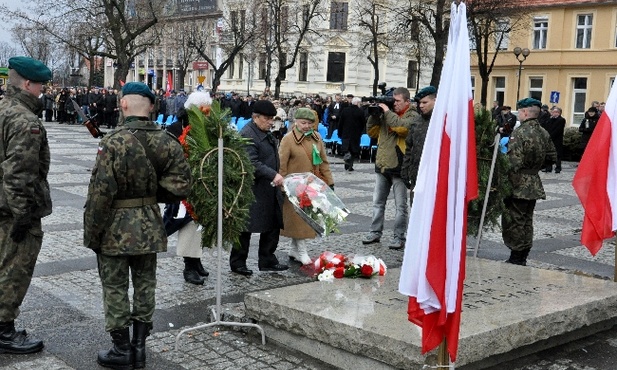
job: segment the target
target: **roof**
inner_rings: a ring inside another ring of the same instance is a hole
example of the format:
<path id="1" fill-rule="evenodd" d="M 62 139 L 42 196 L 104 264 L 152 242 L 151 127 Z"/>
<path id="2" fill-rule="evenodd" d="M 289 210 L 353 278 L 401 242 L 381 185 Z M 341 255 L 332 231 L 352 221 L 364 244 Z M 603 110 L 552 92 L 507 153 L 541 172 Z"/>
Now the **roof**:
<path id="1" fill-rule="evenodd" d="M 576 6 L 604 5 L 617 4 L 617 0 L 519 0 L 519 5 L 527 5 L 531 7 L 535 7 L 548 6 L 553 7 Z"/>

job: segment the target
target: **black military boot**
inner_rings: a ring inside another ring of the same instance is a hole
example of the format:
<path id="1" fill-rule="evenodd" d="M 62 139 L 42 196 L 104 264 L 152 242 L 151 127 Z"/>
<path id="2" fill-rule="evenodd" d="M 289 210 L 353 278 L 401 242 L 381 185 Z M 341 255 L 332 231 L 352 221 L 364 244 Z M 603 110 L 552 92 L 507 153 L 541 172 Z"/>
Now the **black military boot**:
<path id="1" fill-rule="evenodd" d="M 127 370 L 133 368 L 133 354 L 130 337 L 129 328 L 127 327 L 122 329 L 118 329 L 110 332 L 114 346 L 109 351 L 99 351 L 97 361 L 99 365 L 114 369 Z"/>
<path id="2" fill-rule="evenodd" d="M 145 368 L 146 358 L 146 353 L 145 344 L 146 338 L 150 335 L 151 325 L 152 324 L 139 321 L 133 321 L 133 336 L 131 344 L 132 344 L 134 357 L 134 369 Z"/>
<path id="3" fill-rule="evenodd" d="M 505 261 L 507 263 L 519 265 L 526 266 L 526 256 L 525 251 L 517 251 L 511 250 L 511 253 L 509 259 Z"/>
<path id="4" fill-rule="evenodd" d="M 183 274 L 185 281 L 192 284 L 199 285 L 203 285 L 205 281 L 203 277 L 199 275 L 198 269 L 198 265 L 199 259 L 197 258 L 184 257 L 185 267 Z"/>
<path id="5" fill-rule="evenodd" d="M 197 258 L 196 261 L 196 265 L 197 271 L 200 276 L 205 277 L 209 276 L 209 272 L 205 270 L 205 269 L 201 262 L 201 259 Z"/>
<path id="6" fill-rule="evenodd" d="M 17 354 L 26 354 L 38 352 L 42 350 L 44 346 L 43 342 L 39 340 L 31 340 L 25 330 L 16 331 L 14 325 L 14 321 L 8 322 L 0 322 L 0 354 L 4 353 Z"/>

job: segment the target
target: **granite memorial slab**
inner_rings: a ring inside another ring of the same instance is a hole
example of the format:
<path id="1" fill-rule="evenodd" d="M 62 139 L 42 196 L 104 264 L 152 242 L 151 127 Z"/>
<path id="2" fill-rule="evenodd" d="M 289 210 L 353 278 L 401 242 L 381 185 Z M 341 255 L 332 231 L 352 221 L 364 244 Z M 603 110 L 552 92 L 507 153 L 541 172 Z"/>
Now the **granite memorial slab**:
<path id="1" fill-rule="evenodd" d="M 337 279 L 332 282 L 313 282 L 247 294 L 245 298 L 246 314 L 264 327 L 268 338 L 341 368 L 353 361 L 355 369 L 418 369 L 434 360 L 435 354 L 421 355 L 421 329 L 407 320 L 407 297 L 398 293 L 399 269 L 390 269 L 385 277 L 368 279 Z M 587 328 L 608 328 L 617 316 L 617 283 L 571 274 L 468 257 L 464 294 L 457 367 L 477 363 L 490 358 L 494 364 L 496 357 L 509 353 L 508 361 L 521 348 L 541 350 L 551 345 L 552 339 Z M 559 343 L 556 339 L 553 345 L 563 344 L 563 337 Z"/>

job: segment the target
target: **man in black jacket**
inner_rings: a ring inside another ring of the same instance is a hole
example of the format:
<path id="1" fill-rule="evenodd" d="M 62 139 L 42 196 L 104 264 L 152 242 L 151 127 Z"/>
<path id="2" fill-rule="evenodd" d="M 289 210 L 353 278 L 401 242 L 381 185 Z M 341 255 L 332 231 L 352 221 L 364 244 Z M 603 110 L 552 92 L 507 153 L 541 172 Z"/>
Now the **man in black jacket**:
<path id="1" fill-rule="evenodd" d="M 280 166 L 280 161 L 278 153 L 278 142 L 271 133 L 272 124 L 277 112 L 272 102 L 265 100 L 258 100 L 253 104 L 252 117 L 251 121 L 241 129 L 240 135 L 251 140 L 246 147 L 250 159 L 255 168 L 252 189 L 256 199 L 249 209 L 249 218 L 246 230 L 240 234 L 239 245 L 232 248 L 230 255 L 230 267 L 232 272 L 245 276 L 251 276 L 254 272 L 246 267 L 246 261 L 248 257 L 251 233 L 259 233 L 258 267 L 260 271 L 280 271 L 287 270 L 288 266 L 280 263 L 275 255 L 283 222 L 282 210 L 283 196 L 281 190 L 284 178 L 279 172 Z"/>
<path id="2" fill-rule="evenodd" d="M 549 134 L 554 144 L 557 154 L 557 158 L 555 168 L 555 173 L 560 173 L 562 168 L 561 167 L 561 160 L 563 149 L 563 139 L 566 122 L 565 118 L 562 117 L 562 109 L 558 107 L 553 107 L 551 111 L 551 117 L 542 126 Z M 552 164 L 541 171 L 545 172 L 552 172 Z"/>
<path id="3" fill-rule="evenodd" d="M 364 112 L 360 106 L 361 102 L 360 98 L 354 97 L 351 101 L 351 105 L 341 110 L 338 131 L 339 136 L 342 141 L 342 151 L 344 154 L 345 170 L 354 171 L 353 165 L 355 157 L 359 157 L 360 151 L 360 139 L 365 129 L 367 119 Z"/>

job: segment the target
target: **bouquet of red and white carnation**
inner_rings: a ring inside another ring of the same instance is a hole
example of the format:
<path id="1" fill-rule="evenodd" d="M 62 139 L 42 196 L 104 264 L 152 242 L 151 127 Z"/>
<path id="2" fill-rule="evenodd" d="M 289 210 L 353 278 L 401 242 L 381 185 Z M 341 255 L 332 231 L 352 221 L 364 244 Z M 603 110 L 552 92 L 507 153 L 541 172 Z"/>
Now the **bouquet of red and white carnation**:
<path id="1" fill-rule="evenodd" d="M 372 255 L 366 256 L 354 255 L 346 257 L 342 254 L 337 254 L 326 251 L 321 254 L 318 259 L 315 260 L 314 265 L 315 270 L 318 275 L 318 281 L 331 281 L 336 278 L 342 278 L 346 277 L 353 278 L 370 278 L 375 275 L 384 276 L 387 270 L 385 263 L 380 259 Z"/>

